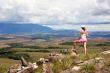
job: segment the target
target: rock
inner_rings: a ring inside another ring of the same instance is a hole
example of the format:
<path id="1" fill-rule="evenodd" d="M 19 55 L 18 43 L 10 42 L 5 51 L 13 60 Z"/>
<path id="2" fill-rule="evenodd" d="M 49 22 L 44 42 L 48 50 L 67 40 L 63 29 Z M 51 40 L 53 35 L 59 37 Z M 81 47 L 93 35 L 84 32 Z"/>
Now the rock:
<path id="1" fill-rule="evenodd" d="M 42 66 L 43 68 L 43 73 L 53 73 L 51 65 L 49 62 L 45 62 L 45 64 L 44 62 Z"/>
<path id="2" fill-rule="evenodd" d="M 98 57 L 96 58 L 84 61 L 83 63 L 77 64 L 80 65 L 84 65 L 89 64 L 100 60 L 104 60 L 103 59 L 102 57 Z"/>
<path id="3" fill-rule="evenodd" d="M 56 60 L 62 61 L 60 60 L 64 59 L 65 56 L 61 54 L 53 54 L 51 53 L 48 58 L 50 62 L 51 61 L 58 61 Z"/>
<path id="4" fill-rule="evenodd" d="M 97 70 L 101 69 L 102 67 L 103 69 L 104 63 L 104 59 L 102 57 L 99 57 L 92 59 L 84 61 L 85 62 L 80 62 L 76 65 L 74 66 L 70 69 L 68 69 L 60 73 L 77 73 L 81 70 L 81 66 L 93 63 L 95 62 L 96 64 Z"/>
<path id="5" fill-rule="evenodd" d="M 53 73 L 51 64 L 50 63 L 48 59 L 40 58 L 38 62 L 41 63 L 42 63 L 42 65 L 43 73 Z"/>
<path id="6" fill-rule="evenodd" d="M 70 55 L 72 56 L 70 57 L 76 57 L 78 55 L 74 52 L 73 51 Z"/>
<path id="7" fill-rule="evenodd" d="M 17 72 L 18 73 L 33 73 L 33 68 L 31 67 L 24 67 L 23 69 Z"/>
<path id="8" fill-rule="evenodd" d="M 105 51 L 100 54 L 102 55 L 110 55 L 110 50 L 106 51 Z"/>
<path id="9" fill-rule="evenodd" d="M 62 73 L 74 73 L 70 70 L 72 69 L 68 69 L 61 72 Z"/>
<path id="10" fill-rule="evenodd" d="M 69 69 L 66 70 L 61 72 L 62 73 L 78 73 L 81 68 L 79 67 L 81 66 L 74 66 L 73 68 Z"/>
<path id="11" fill-rule="evenodd" d="M 9 68 L 9 69 L 8 73 L 16 73 L 21 70 L 22 70 L 22 68 L 21 64 L 17 64 L 12 66 Z"/>
<path id="12" fill-rule="evenodd" d="M 77 51 L 75 49 L 71 49 L 71 53 L 70 56 L 72 57 L 76 57 L 77 55 Z"/>
<path id="13" fill-rule="evenodd" d="M 74 71 L 77 71 L 81 69 L 81 67 L 79 66 L 75 66 L 71 69 Z"/>
<path id="14" fill-rule="evenodd" d="M 37 68 L 38 68 L 37 64 L 35 63 L 27 62 L 22 56 L 21 60 L 21 64 L 17 64 L 10 67 L 8 73 L 33 73 L 33 71 Z"/>
<path id="15" fill-rule="evenodd" d="M 28 63 L 30 64 L 26 67 L 21 65 L 22 64 L 17 64 L 13 66 L 11 66 L 8 72 L 9 73 L 33 73 L 33 71 L 37 68 L 39 67 L 35 64 L 37 63 Z"/>
<path id="16" fill-rule="evenodd" d="M 22 66 L 28 66 L 28 62 L 22 57 L 21 58 L 21 62 Z"/>

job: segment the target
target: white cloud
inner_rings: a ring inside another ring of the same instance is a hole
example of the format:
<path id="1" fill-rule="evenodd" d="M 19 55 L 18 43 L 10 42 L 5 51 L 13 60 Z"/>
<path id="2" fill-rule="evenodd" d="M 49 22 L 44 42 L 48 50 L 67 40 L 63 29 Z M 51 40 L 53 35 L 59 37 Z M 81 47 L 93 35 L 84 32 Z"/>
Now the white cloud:
<path id="1" fill-rule="evenodd" d="M 110 1 L 108 0 L 0 0 L 0 19 L 1 23 L 3 21 L 20 22 L 29 22 L 43 24 L 47 24 L 47 26 L 56 27 L 56 29 L 63 29 L 67 27 L 73 28 L 71 27 L 73 23 L 92 22 L 109 22 L 110 18 Z M 79 25 L 73 25 L 77 27 Z M 58 27 L 61 26 L 60 28 Z M 108 30 L 110 29 L 105 29 Z M 107 26 L 109 26 L 108 24 Z M 102 28 L 104 28 L 103 26 Z M 98 30 L 97 28 L 96 30 Z"/>
<path id="2" fill-rule="evenodd" d="M 110 31 L 110 24 L 107 24 L 105 27 L 105 24 L 96 24 L 92 25 L 86 25 L 86 27 L 88 30 L 89 31 Z M 62 29 L 71 30 L 80 30 L 81 28 L 80 29 L 81 25 L 70 25 L 64 24 L 66 25 L 58 25 L 60 26 L 56 25 L 48 25 L 48 27 L 49 27 L 56 30 L 64 30 Z"/>

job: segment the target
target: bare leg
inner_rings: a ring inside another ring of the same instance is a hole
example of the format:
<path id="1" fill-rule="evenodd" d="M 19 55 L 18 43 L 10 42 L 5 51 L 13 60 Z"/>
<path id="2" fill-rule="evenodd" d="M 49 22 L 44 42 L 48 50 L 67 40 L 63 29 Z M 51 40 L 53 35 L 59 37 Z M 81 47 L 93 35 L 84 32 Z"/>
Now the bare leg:
<path id="1" fill-rule="evenodd" d="M 86 56 L 87 52 L 87 48 L 86 45 L 87 47 L 87 42 L 84 42 L 84 51 Z"/>
<path id="2" fill-rule="evenodd" d="M 76 40 L 74 41 L 73 42 L 73 48 L 71 49 L 76 49 L 76 43 L 80 43 L 78 42 L 80 41 Z"/>
<path id="3" fill-rule="evenodd" d="M 80 43 L 79 42 L 78 40 L 74 40 L 73 43 L 73 49 L 72 47 L 71 51 L 76 53 L 77 55 L 76 47 L 76 43 Z"/>
<path id="4" fill-rule="evenodd" d="M 74 41 L 73 45 L 73 49 L 76 49 L 76 41 Z"/>

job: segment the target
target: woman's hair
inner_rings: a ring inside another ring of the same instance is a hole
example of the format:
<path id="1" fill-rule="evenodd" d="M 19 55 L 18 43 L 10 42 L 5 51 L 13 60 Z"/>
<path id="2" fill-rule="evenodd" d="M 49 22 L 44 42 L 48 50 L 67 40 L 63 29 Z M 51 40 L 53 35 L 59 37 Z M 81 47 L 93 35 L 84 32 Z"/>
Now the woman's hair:
<path id="1" fill-rule="evenodd" d="M 81 27 L 82 29 L 82 30 L 86 31 L 86 28 L 85 27 Z"/>

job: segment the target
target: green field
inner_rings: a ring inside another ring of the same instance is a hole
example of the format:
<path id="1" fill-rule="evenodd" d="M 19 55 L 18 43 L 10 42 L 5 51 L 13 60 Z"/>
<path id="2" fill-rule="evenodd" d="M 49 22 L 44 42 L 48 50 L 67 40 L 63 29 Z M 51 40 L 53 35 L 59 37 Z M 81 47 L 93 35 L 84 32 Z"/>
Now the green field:
<path id="1" fill-rule="evenodd" d="M 65 42 L 61 43 L 57 44 L 59 45 L 54 45 L 52 42 L 52 46 L 50 41 L 50 44 L 49 43 L 48 41 L 47 45 L 45 41 L 41 43 L 39 44 L 41 45 L 37 45 L 40 43 L 36 44 L 38 43 L 34 43 L 34 45 L 27 45 L 23 43 L 8 43 L 6 44 L 10 46 L 9 47 L 1 48 L 0 49 L 0 73 L 6 73 L 6 72 L 10 66 L 14 65 L 15 64 L 20 63 L 20 60 L 21 56 L 22 56 L 29 61 L 33 62 L 37 62 L 38 59 L 42 57 L 44 58 L 48 57 L 49 54 L 54 52 L 59 53 L 61 53 L 67 56 L 68 56 L 72 47 L 72 44 L 74 44 L 70 41 Z M 82 60 L 83 61 L 88 59 L 93 58 L 100 55 L 99 54 L 99 53 L 107 50 L 110 50 L 110 44 L 109 40 L 96 40 L 94 41 L 89 41 L 88 44 L 87 49 L 88 53 L 86 57 L 84 54 L 84 50 L 82 45 L 81 44 L 77 46 L 77 50 L 79 55 L 78 60 Z M 74 66 L 73 62 L 75 61 L 73 59 L 69 59 L 69 61 L 70 62 L 66 64 L 68 65 L 64 64 L 66 65 L 63 65 L 58 62 L 53 63 L 54 65 L 53 70 L 55 73 L 59 73 L 62 69 L 63 70 L 70 68 L 73 64 Z M 38 68 L 35 73 L 37 73 L 41 71 L 42 70 Z M 68 61 L 64 60 L 64 63 L 68 62 Z M 60 67 L 59 70 L 55 67 Z M 45 42 L 45 47 L 44 45 Z M 43 47 L 42 45 L 43 43 Z M 57 70 L 59 71 L 56 71 Z"/>

